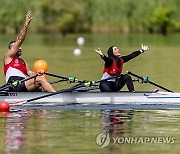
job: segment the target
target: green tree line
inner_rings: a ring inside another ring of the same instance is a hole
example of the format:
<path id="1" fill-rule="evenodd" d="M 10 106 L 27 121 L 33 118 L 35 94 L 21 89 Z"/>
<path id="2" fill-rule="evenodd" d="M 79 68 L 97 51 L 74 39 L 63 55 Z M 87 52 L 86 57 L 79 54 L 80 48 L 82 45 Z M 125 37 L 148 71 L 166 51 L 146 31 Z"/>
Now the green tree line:
<path id="1" fill-rule="evenodd" d="M 158 32 L 163 34 L 167 34 L 169 32 L 180 32 L 180 0 L 29 0 L 0 0 L 0 33 L 17 33 L 22 26 L 25 19 L 25 15 L 27 11 L 31 11 L 34 18 L 30 30 L 37 33 L 60 33 L 64 34 L 69 33 L 88 33 L 92 32 L 113 33 L 123 33 L 142 32 L 146 32 L 153 33 Z"/>

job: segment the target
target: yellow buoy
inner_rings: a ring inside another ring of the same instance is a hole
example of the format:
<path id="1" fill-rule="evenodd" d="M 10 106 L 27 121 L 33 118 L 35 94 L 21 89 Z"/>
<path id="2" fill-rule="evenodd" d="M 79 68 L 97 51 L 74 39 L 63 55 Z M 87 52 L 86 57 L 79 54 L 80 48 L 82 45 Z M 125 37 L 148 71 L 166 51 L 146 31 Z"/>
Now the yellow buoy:
<path id="1" fill-rule="evenodd" d="M 36 73 L 41 70 L 44 70 L 46 73 L 48 69 L 48 65 L 46 61 L 42 60 L 37 60 L 34 64 L 34 70 Z"/>

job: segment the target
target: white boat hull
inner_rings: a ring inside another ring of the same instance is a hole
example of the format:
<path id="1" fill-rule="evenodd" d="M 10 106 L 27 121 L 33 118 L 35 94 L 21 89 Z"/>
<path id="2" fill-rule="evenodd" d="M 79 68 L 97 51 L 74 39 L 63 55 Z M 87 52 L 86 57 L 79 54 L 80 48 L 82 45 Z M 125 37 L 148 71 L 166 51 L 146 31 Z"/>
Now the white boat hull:
<path id="1" fill-rule="evenodd" d="M 62 93 L 48 97 L 29 102 L 24 103 L 23 105 L 56 105 L 79 104 L 85 104 L 89 105 L 96 104 L 133 104 L 137 105 L 146 104 L 171 104 L 180 105 L 180 93 L 162 92 L 155 93 L 145 92 L 138 92 L 134 93 L 126 92 L 64 92 L 66 93 Z M 29 99 L 41 96 L 48 94 L 49 93 L 41 92 L 0 92 L 0 101 L 5 101 L 10 102 L 11 105 L 22 105 L 21 101 L 25 101 Z"/>

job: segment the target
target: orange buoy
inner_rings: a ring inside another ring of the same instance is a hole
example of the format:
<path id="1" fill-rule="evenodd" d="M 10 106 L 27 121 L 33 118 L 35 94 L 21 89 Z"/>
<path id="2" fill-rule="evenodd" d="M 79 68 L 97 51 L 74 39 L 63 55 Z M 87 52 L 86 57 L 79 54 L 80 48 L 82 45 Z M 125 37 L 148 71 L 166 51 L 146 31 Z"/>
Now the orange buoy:
<path id="1" fill-rule="evenodd" d="M 44 72 L 47 72 L 48 68 L 48 65 L 46 61 L 42 60 L 37 60 L 34 64 L 34 70 L 36 73 L 41 70 L 44 70 Z"/>
<path id="2" fill-rule="evenodd" d="M 4 101 L 2 102 L 0 102 L 0 112 L 9 112 L 10 106 L 8 102 Z"/>

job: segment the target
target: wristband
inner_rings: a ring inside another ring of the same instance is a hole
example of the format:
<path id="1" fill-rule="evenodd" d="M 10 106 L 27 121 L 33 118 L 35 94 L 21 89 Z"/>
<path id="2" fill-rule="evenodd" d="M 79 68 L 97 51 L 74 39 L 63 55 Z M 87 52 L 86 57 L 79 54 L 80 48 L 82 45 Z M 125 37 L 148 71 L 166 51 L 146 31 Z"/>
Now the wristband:
<path id="1" fill-rule="evenodd" d="M 142 49 L 138 50 L 142 53 L 144 53 L 144 50 Z"/>

